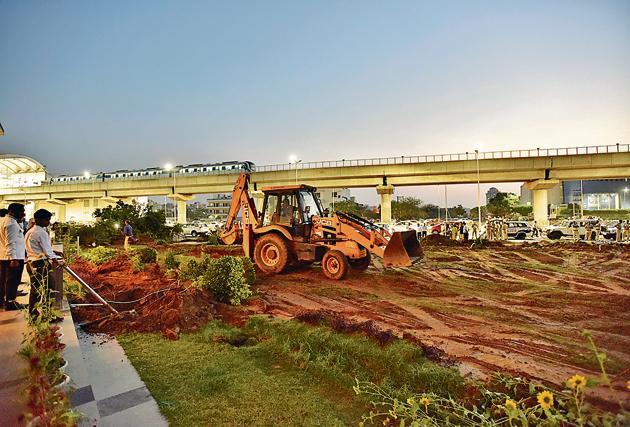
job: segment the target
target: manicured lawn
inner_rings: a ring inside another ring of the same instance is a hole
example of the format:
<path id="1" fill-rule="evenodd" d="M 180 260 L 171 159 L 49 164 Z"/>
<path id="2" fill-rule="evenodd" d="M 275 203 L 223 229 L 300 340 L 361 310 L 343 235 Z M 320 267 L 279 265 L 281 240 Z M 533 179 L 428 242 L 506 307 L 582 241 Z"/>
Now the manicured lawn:
<path id="1" fill-rule="evenodd" d="M 126 353 L 153 394 L 163 413 L 173 426 L 204 425 L 356 425 L 363 413 L 369 412 L 369 403 L 355 396 L 352 387 L 355 378 L 370 380 L 395 391 L 402 398 L 409 392 L 433 391 L 442 394 L 458 394 L 462 381 L 458 374 L 426 360 L 418 347 L 398 340 L 383 346 L 363 335 L 337 333 L 327 327 L 316 327 L 293 321 L 272 321 L 254 317 L 242 330 L 216 321 L 197 333 L 183 334 L 179 341 L 170 341 L 157 334 L 128 334 L 118 338 Z"/>

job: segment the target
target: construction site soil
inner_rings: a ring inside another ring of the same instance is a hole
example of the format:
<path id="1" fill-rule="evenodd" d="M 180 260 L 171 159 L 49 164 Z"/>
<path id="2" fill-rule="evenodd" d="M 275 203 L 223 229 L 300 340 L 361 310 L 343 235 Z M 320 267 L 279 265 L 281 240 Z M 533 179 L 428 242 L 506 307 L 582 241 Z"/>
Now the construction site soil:
<path id="1" fill-rule="evenodd" d="M 316 265 L 277 275 L 258 274 L 254 297 L 239 308 L 211 302 L 211 295 L 178 283 L 175 277 L 168 277 L 155 265 L 135 274 L 124 256 L 96 268 L 84 261 L 77 261 L 72 267 L 109 300 L 125 301 L 138 299 L 164 288 L 170 289 L 153 294 L 134 305 L 137 317 L 113 319 L 100 307 L 79 308 L 76 312 L 82 320 L 92 322 L 89 327 L 102 332 L 159 331 L 175 339 L 180 331 L 196 329 L 215 316 L 239 325 L 252 315 L 263 314 L 284 319 L 296 318 L 312 322 L 322 313 L 362 325 L 380 333 L 384 331 L 420 344 L 428 351 L 434 351 L 442 361 L 455 361 L 463 375 L 481 378 L 492 372 L 498 371 L 560 386 L 571 375 L 578 373 L 594 378 L 599 377 L 598 362 L 583 333 L 587 329 L 600 350 L 608 354 L 606 366 L 613 381 L 613 388 L 596 387 L 593 398 L 609 402 L 630 401 L 630 393 L 625 389 L 630 373 L 630 246 L 575 243 L 491 244 L 476 248 L 437 237 L 424 243 L 424 261 L 407 269 L 382 269 L 377 263 L 364 272 L 352 272 L 343 282 L 326 279 Z M 238 249 L 204 246 L 176 250 L 191 255 L 207 253 L 211 256 L 238 254 Z"/>

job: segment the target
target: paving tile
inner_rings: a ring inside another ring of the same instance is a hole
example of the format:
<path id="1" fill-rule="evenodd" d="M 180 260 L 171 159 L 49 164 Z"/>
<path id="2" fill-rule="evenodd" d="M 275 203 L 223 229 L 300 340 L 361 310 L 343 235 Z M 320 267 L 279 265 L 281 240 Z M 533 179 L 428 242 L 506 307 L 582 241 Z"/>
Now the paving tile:
<path id="1" fill-rule="evenodd" d="M 83 416 L 79 423 L 79 427 L 89 427 L 98 426 L 100 418 L 97 406 L 96 401 L 92 401 L 76 407 L 72 409 L 82 414 Z"/>
<path id="2" fill-rule="evenodd" d="M 146 402 L 152 400 L 152 396 L 145 386 L 132 390 L 98 401 L 97 404 L 101 417 L 105 417 L 141 404 Z"/>
<path id="3" fill-rule="evenodd" d="M 87 403 L 95 401 L 95 400 L 91 385 L 88 385 L 75 390 L 70 394 L 69 398 L 72 406 L 77 407 Z"/>
<path id="4" fill-rule="evenodd" d="M 77 328 L 77 334 L 83 355 L 83 360 L 88 373 L 93 392 L 97 401 L 142 387 L 144 384 L 127 358 L 124 352 L 116 340 L 104 335 L 88 334 Z"/>
<path id="5" fill-rule="evenodd" d="M 169 426 L 166 420 L 161 414 L 157 405 L 153 399 L 151 400 L 147 402 L 108 416 L 102 417 L 99 423 L 99 427 L 136 427 L 140 426 L 163 427 Z"/>

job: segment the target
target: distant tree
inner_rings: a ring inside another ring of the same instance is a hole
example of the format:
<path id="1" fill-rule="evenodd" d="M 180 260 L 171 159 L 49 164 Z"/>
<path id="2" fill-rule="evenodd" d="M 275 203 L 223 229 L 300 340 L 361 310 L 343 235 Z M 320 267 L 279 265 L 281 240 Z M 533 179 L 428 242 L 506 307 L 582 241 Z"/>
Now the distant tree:
<path id="1" fill-rule="evenodd" d="M 478 220 L 478 211 L 479 211 L 478 207 L 475 207 L 471 208 L 469 216 L 471 219 Z M 487 218 L 487 210 L 486 206 L 481 206 L 481 219 L 484 220 Z"/>
<path id="2" fill-rule="evenodd" d="M 205 206 L 199 206 L 189 205 L 187 208 L 187 218 L 191 221 L 208 219 L 211 216 L 209 207 Z"/>
<path id="3" fill-rule="evenodd" d="M 487 207 L 487 211 L 491 214 L 496 217 L 509 217 L 513 212 L 518 203 L 518 198 L 515 194 L 511 193 L 506 193 L 500 192 L 488 202 Z"/>
<path id="4" fill-rule="evenodd" d="M 440 208 L 436 205 L 432 204 L 426 204 L 422 206 L 422 208 L 426 214 L 426 218 L 437 218 L 438 216 L 438 212 Z"/>
<path id="5" fill-rule="evenodd" d="M 522 205 L 518 205 L 513 208 L 513 213 L 519 216 L 520 217 L 529 217 L 533 212 L 533 208 L 532 206 Z"/>
<path id="6" fill-rule="evenodd" d="M 460 204 L 449 209 L 449 216 L 453 217 L 454 218 L 465 218 L 467 215 L 466 209 Z"/>
<path id="7" fill-rule="evenodd" d="M 421 199 L 413 197 L 399 197 L 396 201 L 392 201 L 391 207 L 392 211 L 392 217 L 398 220 L 415 220 L 423 218 L 427 218 L 428 214 L 427 210 L 424 208 L 424 204 Z"/>
<path id="8" fill-rule="evenodd" d="M 359 203 L 353 200 L 343 200 L 345 201 L 336 202 L 334 208 L 335 211 L 356 215 L 365 218 L 376 218 L 377 216 L 375 212 L 367 206 Z"/>

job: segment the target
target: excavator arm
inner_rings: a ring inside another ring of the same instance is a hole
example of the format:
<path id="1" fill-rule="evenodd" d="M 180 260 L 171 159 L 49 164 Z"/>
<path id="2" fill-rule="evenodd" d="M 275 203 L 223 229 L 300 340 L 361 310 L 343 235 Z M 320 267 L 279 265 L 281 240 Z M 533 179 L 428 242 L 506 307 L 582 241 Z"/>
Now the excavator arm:
<path id="1" fill-rule="evenodd" d="M 249 188 L 250 175 L 247 173 L 241 173 L 237 180 L 232 193 L 232 203 L 223 229 L 219 235 L 220 239 L 226 244 L 238 244 L 242 242 L 243 248 L 245 255 L 251 257 L 253 253 L 253 227 L 258 224 L 258 215 L 254 200 L 250 197 L 248 192 Z M 242 210 L 241 221 L 241 226 L 238 225 L 236 219 Z"/>

